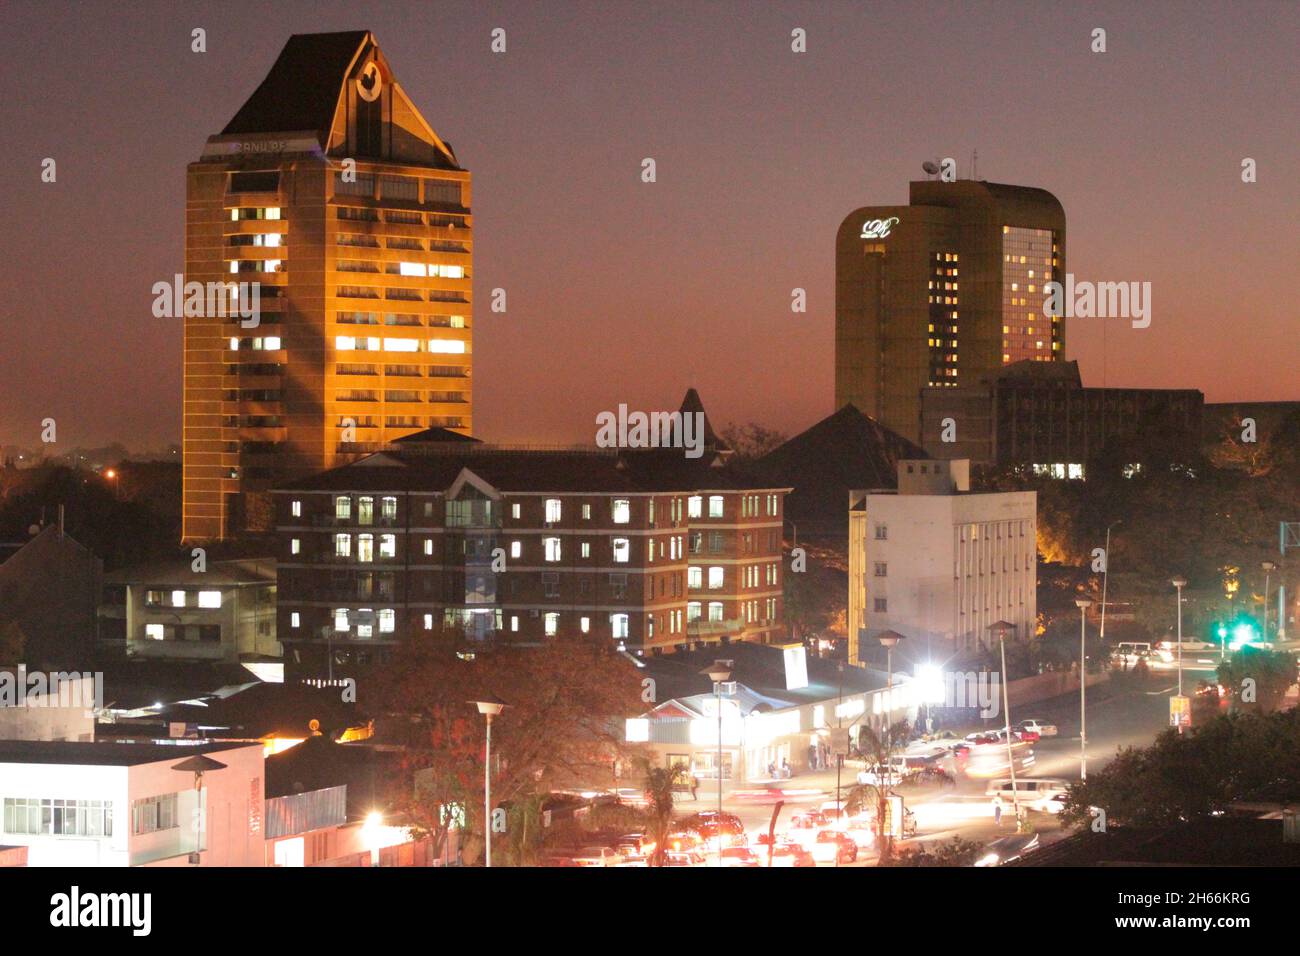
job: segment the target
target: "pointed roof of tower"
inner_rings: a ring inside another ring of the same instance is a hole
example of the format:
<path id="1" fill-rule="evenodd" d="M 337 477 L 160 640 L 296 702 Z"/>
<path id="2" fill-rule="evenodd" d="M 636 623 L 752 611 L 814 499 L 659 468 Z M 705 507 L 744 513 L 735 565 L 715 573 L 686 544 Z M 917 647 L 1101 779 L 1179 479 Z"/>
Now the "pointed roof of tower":
<path id="1" fill-rule="evenodd" d="M 728 455 L 733 451 L 716 433 L 712 427 L 698 392 L 694 387 L 689 387 L 678 410 L 684 417 L 688 414 L 699 413 L 703 415 L 704 429 L 704 448 Z"/>
<path id="2" fill-rule="evenodd" d="M 222 136 L 299 132 L 314 132 L 323 149 L 330 151 L 332 137 L 337 141 L 348 125 L 340 120 L 349 78 L 372 61 L 379 64 L 388 85 L 401 102 L 405 138 L 421 140 L 433 147 L 433 165 L 454 170 L 460 168 L 450 147 L 434 131 L 392 77 L 389 66 L 371 31 L 347 31 L 343 32 L 291 35 L 266 77 L 222 131 Z"/>

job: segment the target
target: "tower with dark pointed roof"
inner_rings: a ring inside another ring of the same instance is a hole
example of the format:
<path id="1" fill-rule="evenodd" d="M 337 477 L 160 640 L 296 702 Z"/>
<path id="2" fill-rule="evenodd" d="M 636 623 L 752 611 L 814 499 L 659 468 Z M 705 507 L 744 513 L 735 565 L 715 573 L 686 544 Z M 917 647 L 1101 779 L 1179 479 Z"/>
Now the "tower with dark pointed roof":
<path id="1" fill-rule="evenodd" d="M 430 428 L 471 434 L 472 248 L 471 181 L 449 144 L 423 118 L 369 31 L 292 35 L 260 85 L 188 168 L 185 285 L 172 299 L 184 306 L 184 539 L 218 539 L 265 524 L 268 488 L 279 481 L 342 464 L 369 448 Z"/>

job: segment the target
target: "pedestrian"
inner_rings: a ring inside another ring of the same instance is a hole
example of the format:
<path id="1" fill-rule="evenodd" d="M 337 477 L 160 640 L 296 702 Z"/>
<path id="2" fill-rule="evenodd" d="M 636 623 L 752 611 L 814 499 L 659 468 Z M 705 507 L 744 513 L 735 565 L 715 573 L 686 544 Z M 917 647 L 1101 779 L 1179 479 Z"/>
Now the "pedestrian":
<path id="1" fill-rule="evenodd" d="M 1000 795 L 995 795 L 993 802 L 993 813 L 996 824 L 1000 829 L 1003 810 L 1003 803 Z"/>
<path id="2" fill-rule="evenodd" d="M 783 758 L 782 763 L 782 774 L 784 778 L 788 779 L 793 775 L 787 758 Z"/>
<path id="3" fill-rule="evenodd" d="M 776 766 L 774 761 L 770 761 L 767 768 L 768 775 L 769 779 L 776 779 Z"/>
<path id="4" fill-rule="evenodd" d="M 699 784 L 699 780 L 696 774 L 692 773 L 690 780 L 690 790 L 692 801 L 697 801 L 697 792 Z"/>

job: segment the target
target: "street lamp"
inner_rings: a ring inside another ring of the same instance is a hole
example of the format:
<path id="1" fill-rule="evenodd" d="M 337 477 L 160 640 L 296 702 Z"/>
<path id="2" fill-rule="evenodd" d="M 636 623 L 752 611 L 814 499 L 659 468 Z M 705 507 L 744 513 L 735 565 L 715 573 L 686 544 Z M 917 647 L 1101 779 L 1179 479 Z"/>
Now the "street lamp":
<path id="1" fill-rule="evenodd" d="M 1263 600 L 1262 641 L 1268 641 L 1268 609 L 1270 576 L 1272 571 L 1277 569 L 1277 565 L 1271 561 L 1265 561 L 1260 564 L 1266 575 L 1266 579 Z"/>
<path id="2" fill-rule="evenodd" d="M 1018 801 L 1018 789 L 1016 781 L 1010 722 L 1008 683 L 1008 674 L 1005 657 L 1005 635 L 1007 631 L 1015 631 L 1017 625 L 1001 620 L 989 626 L 987 630 L 994 631 L 998 636 L 1000 645 L 1005 731 L 1009 770 L 1012 786 L 1013 808 L 1018 832 L 1020 828 L 1020 809 Z"/>
<path id="3" fill-rule="evenodd" d="M 1177 630 L 1178 652 L 1178 697 L 1183 697 L 1183 679 L 1182 646 L 1183 642 L 1182 631 L 1182 590 L 1188 583 L 1184 577 L 1178 576 L 1171 580 L 1171 584 L 1177 589 Z M 1181 736 L 1183 732 L 1182 715 L 1180 711 L 1178 721 L 1178 732 Z"/>
<path id="4" fill-rule="evenodd" d="M 1086 748 L 1086 614 L 1093 602 L 1087 598 L 1080 598 L 1075 601 L 1081 613 L 1080 666 L 1079 676 L 1080 682 L 1081 745 L 1081 780 L 1086 781 L 1086 769 L 1087 765 Z M 1105 603 L 1103 598 L 1102 609 L 1103 621 L 1105 610 Z"/>
<path id="5" fill-rule="evenodd" d="M 189 854 L 189 863 L 200 864 L 203 847 L 203 833 L 205 829 L 205 814 L 203 809 L 202 784 L 204 774 L 210 772 L 226 768 L 227 765 L 202 754 L 197 754 L 171 767 L 175 771 L 194 773 L 195 798 L 196 803 L 191 822 L 196 835 L 196 850 Z"/>
<path id="6" fill-rule="evenodd" d="M 892 764 L 892 724 L 893 700 L 892 689 L 893 685 L 892 662 L 892 653 L 895 646 L 907 637 L 893 630 L 887 630 L 878 635 L 879 642 L 887 649 L 887 686 L 885 720 L 886 738 L 886 757 L 887 791 L 892 792 L 893 783 Z M 887 838 L 883 832 L 883 819 L 882 822 L 882 841 Z"/>
<path id="7" fill-rule="evenodd" d="M 715 828 L 718 846 L 718 865 L 722 866 L 722 845 L 721 834 L 723 803 L 723 732 L 722 709 L 722 685 L 731 680 L 733 661 L 719 659 L 699 673 L 708 675 L 713 684 L 717 706 L 717 766 L 718 792 L 718 817 Z"/>
<path id="8" fill-rule="evenodd" d="M 490 782 L 491 768 L 491 727 L 493 717 L 500 715 L 506 704 L 494 695 L 488 694 L 483 699 L 471 701 L 485 718 L 486 726 L 485 767 L 484 773 L 485 789 L 485 816 L 484 820 L 485 838 L 485 867 L 492 867 L 491 849 L 491 835 L 492 831 Z"/>
<path id="9" fill-rule="evenodd" d="M 1107 590 L 1111 552 L 1110 545 L 1111 529 L 1117 525 L 1122 524 L 1123 520 L 1118 520 L 1107 526 L 1105 544 L 1105 561 L 1103 575 L 1103 589 L 1101 605 L 1100 628 L 1100 643 L 1104 647 L 1106 611 L 1107 607 Z"/>

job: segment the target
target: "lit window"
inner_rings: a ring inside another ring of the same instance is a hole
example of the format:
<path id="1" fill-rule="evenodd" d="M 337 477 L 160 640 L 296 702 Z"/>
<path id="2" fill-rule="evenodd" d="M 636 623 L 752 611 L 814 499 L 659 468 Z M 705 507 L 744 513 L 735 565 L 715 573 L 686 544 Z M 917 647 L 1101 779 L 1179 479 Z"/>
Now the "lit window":
<path id="1" fill-rule="evenodd" d="M 464 354 L 466 351 L 466 343 L 461 340 L 430 339 L 427 343 L 427 349 L 429 353 L 448 354 Z"/>
<path id="2" fill-rule="evenodd" d="M 357 552 L 357 558 L 359 562 L 373 562 L 373 535 L 369 534 L 360 534 L 357 538 L 358 545 Z"/>
<path id="3" fill-rule="evenodd" d="M 433 538 L 426 538 L 424 541 L 424 554 L 430 557 L 433 553 Z"/>
<path id="4" fill-rule="evenodd" d="M 334 615 L 335 622 L 334 626 L 336 631 L 341 632 L 347 632 L 349 629 L 349 611 L 345 608 L 340 608 L 335 610 Z"/>
<path id="5" fill-rule="evenodd" d="M 351 535 L 346 533 L 339 533 L 335 535 L 335 553 L 336 557 L 349 557 L 351 554 Z"/>
<path id="6" fill-rule="evenodd" d="M 562 505 L 560 499 L 545 499 L 545 522 L 557 522 L 561 520 L 561 515 Z"/>
<path id="7" fill-rule="evenodd" d="M 300 627 L 300 612 L 291 612 L 290 617 L 290 626 L 296 629 Z"/>
<path id="8" fill-rule="evenodd" d="M 555 636 L 558 631 L 559 614 L 556 612 L 549 612 L 545 614 L 544 621 L 545 634 L 548 636 Z"/>
<path id="9" fill-rule="evenodd" d="M 698 566 L 690 566 L 688 569 L 688 588 L 699 588 L 703 586 L 703 569 Z"/>
<path id="10" fill-rule="evenodd" d="M 395 557 L 395 535 L 391 534 L 384 534 L 380 536 L 380 556 L 390 558 Z"/>
<path id="11" fill-rule="evenodd" d="M 519 520 L 521 517 L 521 506 L 518 502 L 511 505 L 511 516 L 513 520 Z"/>
<path id="12" fill-rule="evenodd" d="M 216 609 L 221 607 L 222 600 L 220 591 L 200 591 L 198 595 L 198 607 L 209 609 Z"/>
<path id="13" fill-rule="evenodd" d="M 291 554 L 296 555 L 300 553 L 301 547 L 300 549 L 301 544 L 300 539 L 294 537 L 291 541 Z"/>
<path id="14" fill-rule="evenodd" d="M 629 615 L 625 613 L 615 613 L 610 615 L 611 628 L 613 638 L 618 639 L 626 639 L 629 635 L 628 627 L 629 621 Z"/>
<path id="15" fill-rule="evenodd" d="M 630 555 L 630 543 L 628 538 L 614 538 L 612 542 L 613 552 L 613 561 L 617 563 L 628 563 Z"/>
<path id="16" fill-rule="evenodd" d="M 415 352 L 419 351 L 419 340 L 406 338 L 387 338 L 383 340 L 383 350 L 387 352 Z"/>
<path id="17" fill-rule="evenodd" d="M 171 595 L 172 599 L 172 606 L 177 607 L 186 607 L 186 592 L 183 590 L 174 590 Z"/>
<path id="18" fill-rule="evenodd" d="M 351 499 L 347 496 L 338 496 L 335 501 L 335 518 L 341 520 L 346 520 L 350 518 L 351 514 Z"/>
<path id="19" fill-rule="evenodd" d="M 425 630 L 432 630 L 433 628 L 434 616 L 431 614 L 423 614 L 423 625 Z"/>
<path id="20" fill-rule="evenodd" d="M 625 524 L 630 522 L 630 499 L 614 499 L 612 503 L 612 519 L 615 524 Z"/>
<path id="21" fill-rule="evenodd" d="M 709 497 L 709 518 L 718 518 L 723 517 L 723 497 L 718 495 Z"/>
<path id="22" fill-rule="evenodd" d="M 517 559 L 521 558 L 522 552 L 522 541 L 516 540 L 511 542 L 510 551 L 510 557 L 513 559 Z"/>
<path id="23" fill-rule="evenodd" d="M 687 621 L 688 623 L 700 620 L 703 612 L 701 602 L 688 602 L 687 607 Z"/>
<path id="24" fill-rule="evenodd" d="M 395 609 L 379 609 L 379 629 L 381 633 L 393 633 L 395 630 Z"/>
<path id="25" fill-rule="evenodd" d="M 724 577 L 724 568 L 717 566 L 713 566 L 708 569 L 708 589 L 719 589 L 723 587 Z"/>
<path id="26" fill-rule="evenodd" d="M 403 261 L 399 263 L 399 274 L 403 276 L 426 276 L 427 272 L 425 264 Z"/>
<path id="27" fill-rule="evenodd" d="M 147 639 L 160 641 L 164 639 L 165 633 L 165 627 L 161 624 L 147 624 L 145 627 L 145 635 Z"/>
<path id="28" fill-rule="evenodd" d="M 549 562 L 557 562 L 561 560 L 561 539 L 557 537 L 548 537 L 543 539 L 544 547 L 544 559 Z"/>
<path id="29" fill-rule="evenodd" d="M 702 516 L 702 496 L 691 496 L 688 500 L 688 517 L 697 518 Z"/>
<path id="30" fill-rule="evenodd" d="M 590 558 L 591 554 L 591 549 L 590 542 L 586 541 L 582 541 L 580 547 L 580 553 L 582 558 Z"/>
<path id="31" fill-rule="evenodd" d="M 590 618 L 585 616 L 580 618 L 580 629 L 582 633 L 589 633 L 590 629 Z"/>
<path id="32" fill-rule="evenodd" d="M 291 502 L 291 515 L 294 517 L 301 517 L 302 511 L 302 502 L 299 500 L 295 500 Z"/>

